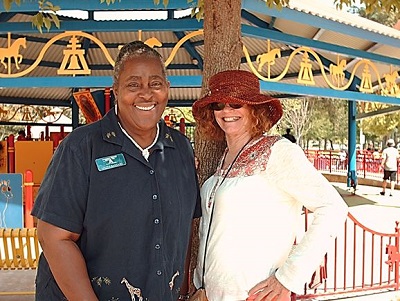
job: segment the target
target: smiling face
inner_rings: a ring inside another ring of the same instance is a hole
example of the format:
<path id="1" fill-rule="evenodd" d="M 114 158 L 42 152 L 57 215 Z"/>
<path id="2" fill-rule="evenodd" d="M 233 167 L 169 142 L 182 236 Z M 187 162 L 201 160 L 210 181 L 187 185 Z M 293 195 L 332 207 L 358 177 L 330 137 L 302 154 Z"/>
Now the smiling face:
<path id="1" fill-rule="evenodd" d="M 156 129 L 156 125 L 160 119 L 165 108 L 168 100 L 169 82 L 167 81 L 163 72 L 163 67 L 159 59 L 155 57 L 132 57 L 124 62 L 124 64 L 120 71 L 118 80 L 113 84 L 113 89 L 117 102 L 118 116 L 122 126 L 132 137 L 143 136 L 155 133 Z"/>
<path id="2" fill-rule="evenodd" d="M 214 111 L 214 115 L 217 122 L 221 129 L 224 131 L 227 138 L 232 138 L 239 137 L 250 134 L 251 124 L 250 112 L 246 104 L 242 108 L 235 109 L 231 108 L 228 104 L 222 110 L 218 111 Z"/>

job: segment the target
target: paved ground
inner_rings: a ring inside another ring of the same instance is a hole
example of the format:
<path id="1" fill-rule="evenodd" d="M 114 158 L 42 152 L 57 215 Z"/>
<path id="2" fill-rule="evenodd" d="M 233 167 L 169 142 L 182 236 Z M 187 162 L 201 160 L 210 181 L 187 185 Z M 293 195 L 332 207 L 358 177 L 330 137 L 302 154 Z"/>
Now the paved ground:
<path id="1" fill-rule="evenodd" d="M 354 195 L 352 188 L 347 187 L 345 183 L 341 183 L 331 182 L 343 197 L 350 208 L 350 212 L 362 223 L 366 226 L 380 232 L 394 232 L 395 222 L 400 220 L 400 190 L 395 190 L 394 194 L 391 198 L 388 194 L 386 196 L 382 196 L 378 193 L 382 190 L 378 187 L 359 185 Z M 18 270 L 16 271 L 0 271 L 0 301 L 34 301 L 34 286 L 35 270 L 28 270 L 26 271 Z M 381 292 L 358 297 L 350 296 L 317 298 L 313 300 L 325 300 L 368 301 L 400 301 L 400 291 L 396 292 L 391 291 L 387 292 Z"/>
<path id="2" fill-rule="evenodd" d="M 338 190 L 348 205 L 350 213 L 352 213 L 354 217 L 364 225 L 376 231 L 384 233 L 393 233 L 396 225 L 396 221 L 400 221 L 400 190 L 395 190 L 392 197 L 389 196 L 389 189 L 385 196 L 380 195 L 381 187 L 358 185 L 355 194 L 353 189 L 347 187 L 346 183 L 341 183 L 331 182 L 334 187 Z M 354 296 L 337 296 L 321 297 L 312 300 L 334 300 L 357 301 L 400 301 L 400 291 L 381 291 L 373 293 L 370 292 L 366 295 L 356 297 Z"/>
<path id="3" fill-rule="evenodd" d="M 36 270 L 2 270 L 0 273 L 0 301 L 34 301 L 34 281 Z"/>

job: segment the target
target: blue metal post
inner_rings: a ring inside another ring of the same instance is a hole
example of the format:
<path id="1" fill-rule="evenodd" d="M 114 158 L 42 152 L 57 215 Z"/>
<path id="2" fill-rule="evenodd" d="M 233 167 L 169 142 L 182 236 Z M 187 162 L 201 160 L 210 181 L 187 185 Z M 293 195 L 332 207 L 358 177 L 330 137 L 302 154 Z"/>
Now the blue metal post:
<path id="1" fill-rule="evenodd" d="M 356 102 L 349 99 L 348 104 L 348 163 L 347 186 L 349 187 L 353 187 L 355 190 L 357 183 L 356 160 L 356 139 L 357 135 L 356 126 Z"/>
<path id="2" fill-rule="evenodd" d="M 73 129 L 76 129 L 79 125 L 79 108 L 75 100 L 72 100 L 72 125 Z"/>

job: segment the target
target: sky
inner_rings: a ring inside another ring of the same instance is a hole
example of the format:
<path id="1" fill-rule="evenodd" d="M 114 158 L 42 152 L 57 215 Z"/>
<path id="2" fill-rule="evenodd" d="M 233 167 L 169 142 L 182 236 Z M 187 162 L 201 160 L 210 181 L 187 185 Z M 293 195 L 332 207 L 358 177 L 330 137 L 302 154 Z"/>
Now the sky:
<path id="1" fill-rule="evenodd" d="M 94 19 L 97 20 L 142 20 L 167 19 L 167 12 L 163 11 L 158 12 L 150 11 L 142 11 L 138 14 L 132 15 L 132 12 L 126 11 L 113 11 L 111 14 L 110 11 L 104 11 L 100 12 L 94 12 Z M 88 14 L 86 11 L 72 10 L 63 10 L 56 13 L 60 15 L 68 17 L 73 17 L 81 19 L 88 19 Z M 175 17 L 180 18 L 191 14 L 191 9 L 184 10 L 175 12 Z M 334 0 L 312 0 L 319 3 L 323 3 L 331 7 L 335 8 Z M 356 6 L 360 6 L 359 0 L 356 0 Z M 346 12 L 349 8 L 346 6 L 343 7 Z"/>
<path id="2" fill-rule="evenodd" d="M 104 20 L 142 20 L 167 19 L 167 12 L 165 11 L 156 12 L 152 11 L 142 11 L 134 16 L 131 11 L 113 11 L 112 13 L 109 11 L 102 11 L 100 12 L 94 12 L 94 20 L 99 20 L 97 21 Z M 57 11 L 57 15 L 60 15 L 68 17 L 72 17 L 82 19 L 88 19 L 88 11 L 70 10 Z M 188 10 L 175 11 L 175 18 L 180 18 L 184 16 L 190 15 L 192 9 L 186 9 Z"/>

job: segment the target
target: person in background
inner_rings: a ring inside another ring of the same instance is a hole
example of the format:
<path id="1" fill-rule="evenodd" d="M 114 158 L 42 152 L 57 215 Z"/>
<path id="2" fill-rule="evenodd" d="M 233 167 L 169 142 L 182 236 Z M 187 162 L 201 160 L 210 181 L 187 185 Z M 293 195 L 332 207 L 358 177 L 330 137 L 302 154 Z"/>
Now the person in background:
<path id="1" fill-rule="evenodd" d="M 226 140 L 227 146 L 216 171 L 201 187 L 202 215 L 199 231 L 200 239 L 199 253 L 194 278 L 195 288 L 204 286 L 209 301 L 258 300 L 256 301 L 289 300 L 291 291 L 302 294 L 306 282 L 310 280 L 313 273 L 319 265 L 330 244 L 342 228 L 347 216 L 348 208 L 340 195 L 324 176 L 313 167 L 299 146 L 279 136 L 269 135 L 268 131 L 279 121 L 283 113 L 280 101 L 261 93 L 258 78 L 250 72 L 239 70 L 228 70 L 212 76 L 209 81 L 209 94 L 193 103 L 193 112 L 199 132 L 205 140 Z M 314 212 L 314 220 L 303 238 L 291 253 L 301 221 L 303 206 Z"/>
<path id="2" fill-rule="evenodd" d="M 80 301 L 103 300 L 140 300 L 173 301 L 178 300 L 185 273 L 185 259 L 191 235 L 192 218 L 200 216 L 199 193 L 193 149 L 188 139 L 178 131 L 167 127 L 161 117 L 167 103 L 169 87 L 164 62 L 160 54 L 142 42 L 136 41 L 123 45 L 115 62 L 113 90 L 115 97 L 115 106 L 101 120 L 76 129 L 67 136 L 57 148 L 41 185 L 32 213 L 38 220 L 37 227 L 38 235 L 43 251 L 39 261 L 36 282 L 36 301 L 59 300 Z"/>
<path id="3" fill-rule="evenodd" d="M 291 131 L 290 128 L 287 128 L 286 130 L 286 134 L 283 135 L 283 137 L 287 139 L 293 143 L 296 143 L 296 138 L 289 132 Z"/>
<path id="4" fill-rule="evenodd" d="M 381 156 L 378 148 L 375 148 L 373 153 L 372 156 L 374 161 L 379 160 L 380 160 L 380 158 Z"/>
<path id="5" fill-rule="evenodd" d="M 397 175 L 398 164 L 399 152 L 395 146 L 395 143 L 393 139 L 388 139 L 387 143 L 387 147 L 382 152 L 382 157 L 381 166 L 384 172 L 382 184 L 382 190 L 380 193 L 381 195 L 385 195 L 387 183 L 388 179 L 390 182 L 390 196 L 393 196 Z"/>
<path id="6" fill-rule="evenodd" d="M 346 170 L 347 153 L 345 149 L 342 148 L 339 153 L 339 159 L 337 169 Z"/>
<path id="7" fill-rule="evenodd" d="M 24 130 L 19 130 L 21 131 L 18 131 L 17 141 L 26 141 L 27 139 L 26 140 L 26 135 Z"/>
<path id="8" fill-rule="evenodd" d="M 368 143 L 367 152 L 371 152 L 371 154 L 374 150 L 374 145 L 372 141 L 371 141 Z"/>

